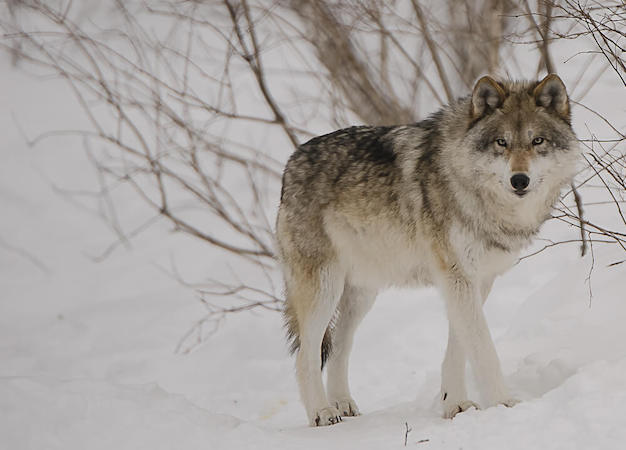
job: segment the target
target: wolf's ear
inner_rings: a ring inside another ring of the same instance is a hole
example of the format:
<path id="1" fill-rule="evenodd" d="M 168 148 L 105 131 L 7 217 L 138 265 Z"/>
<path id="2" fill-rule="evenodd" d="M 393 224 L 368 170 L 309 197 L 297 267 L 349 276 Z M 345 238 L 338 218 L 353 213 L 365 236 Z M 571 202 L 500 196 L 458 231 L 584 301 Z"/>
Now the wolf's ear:
<path id="1" fill-rule="evenodd" d="M 570 120 L 570 112 L 569 101 L 565 86 L 562 80 L 555 74 L 549 74 L 534 88 L 533 93 L 536 104 L 543 107 L 569 122 Z"/>
<path id="2" fill-rule="evenodd" d="M 473 119 L 477 119 L 501 106 L 506 96 L 504 89 L 493 79 L 487 75 L 478 80 L 473 90 L 472 97 L 472 109 L 471 114 Z"/>

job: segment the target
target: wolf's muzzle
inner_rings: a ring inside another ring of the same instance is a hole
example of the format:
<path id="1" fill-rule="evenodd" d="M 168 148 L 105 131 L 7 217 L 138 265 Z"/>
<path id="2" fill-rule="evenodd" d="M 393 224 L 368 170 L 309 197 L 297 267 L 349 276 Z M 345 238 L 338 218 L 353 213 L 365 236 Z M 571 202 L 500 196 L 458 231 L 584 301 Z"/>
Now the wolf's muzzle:
<path id="1" fill-rule="evenodd" d="M 530 178 L 526 174 L 522 173 L 516 173 L 511 177 L 510 182 L 515 191 L 516 194 L 521 196 L 525 194 L 528 186 L 530 182 Z"/>

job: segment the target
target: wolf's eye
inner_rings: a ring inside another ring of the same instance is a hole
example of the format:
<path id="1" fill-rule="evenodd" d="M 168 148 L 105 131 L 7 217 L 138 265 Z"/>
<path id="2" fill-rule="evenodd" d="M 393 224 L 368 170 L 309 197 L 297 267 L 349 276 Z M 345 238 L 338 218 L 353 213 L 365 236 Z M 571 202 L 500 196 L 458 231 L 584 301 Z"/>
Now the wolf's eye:
<path id="1" fill-rule="evenodd" d="M 542 137 L 535 137 L 532 142 L 532 145 L 539 145 L 543 143 L 544 142 L 544 138 Z"/>
<path id="2" fill-rule="evenodd" d="M 505 139 L 503 139 L 499 138 L 501 139 L 496 139 L 497 146 L 498 145 L 502 147 L 506 147 L 507 145 L 507 143 Z"/>

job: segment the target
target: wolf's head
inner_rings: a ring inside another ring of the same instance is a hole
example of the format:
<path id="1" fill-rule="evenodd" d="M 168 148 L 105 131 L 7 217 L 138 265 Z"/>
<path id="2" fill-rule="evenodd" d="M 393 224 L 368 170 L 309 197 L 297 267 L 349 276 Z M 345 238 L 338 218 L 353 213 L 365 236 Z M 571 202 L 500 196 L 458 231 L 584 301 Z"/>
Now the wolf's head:
<path id="1" fill-rule="evenodd" d="M 545 200 L 570 181 L 575 172 L 579 157 L 579 150 L 576 138 L 571 126 L 570 106 L 566 89 L 561 79 L 556 74 L 551 74 L 538 82 L 499 82 L 487 76 L 478 80 L 473 90 L 469 104 L 467 128 L 463 140 L 468 163 L 482 188 L 489 190 L 492 197 L 514 202 L 532 198 Z"/>

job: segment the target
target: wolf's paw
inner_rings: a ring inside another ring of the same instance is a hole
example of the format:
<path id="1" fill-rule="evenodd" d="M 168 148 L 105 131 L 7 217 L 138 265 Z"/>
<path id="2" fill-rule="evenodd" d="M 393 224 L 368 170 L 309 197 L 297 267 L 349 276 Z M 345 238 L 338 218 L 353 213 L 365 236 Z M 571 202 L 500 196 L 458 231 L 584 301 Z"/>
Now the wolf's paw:
<path id="1" fill-rule="evenodd" d="M 315 416 L 311 424 L 313 426 L 326 426 L 335 424 L 341 421 L 341 418 L 338 409 L 334 407 L 326 407 L 316 412 Z"/>
<path id="2" fill-rule="evenodd" d="M 504 399 L 506 400 L 501 400 L 496 403 L 499 405 L 503 405 L 510 408 L 511 407 L 515 406 L 516 404 L 520 403 L 520 400 L 514 399 Z"/>
<path id="3" fill-rule="evenodd" d="M 443 417 L 449 419 L 453 418 L 459 413 L 463 412 L 472 407 L 479 411 L 480 407 L 477 403 L 469 400 L 464 400 L 462 401 L 447 405 L 444 405 L 444 410 Z"/>
<path id="4" fill-rule="evenodd" d="M 359 416 L 360 413 L 356 404 L 354 400 L 350 398 L 346 398 L 348 399 L 339 400 L 332 402 L 330 402 L 336 406 L 338 410 L 340 415 L 345 417 L 350 416 Z"/>

